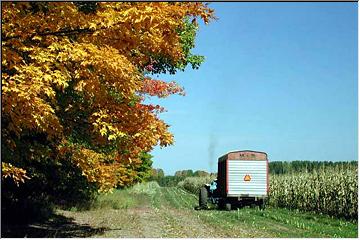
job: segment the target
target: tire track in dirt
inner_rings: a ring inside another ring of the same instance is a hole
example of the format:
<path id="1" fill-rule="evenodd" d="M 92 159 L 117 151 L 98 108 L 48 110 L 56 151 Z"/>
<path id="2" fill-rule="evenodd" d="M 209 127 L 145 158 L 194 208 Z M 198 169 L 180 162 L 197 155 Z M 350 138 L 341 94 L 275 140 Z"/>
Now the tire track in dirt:
<path id="1" fill-rule="evenodd" d="M 189 226 L 191 231 L 187 231 L 186 234 L 190 236 L 187 237 L 244 237 L 265 236 L 269 236 L 265 234 L 253 229 L 249 229 L 246 225 L 240 223 L 238 224 L 234 224 L 223 218 L 223 216 L 219 217 L 219 213 L 215 210 L 211 211 L 197 211 L 193 210 L 197 203 L 197 197 L 182 190 L 178 188 L 164 188 L 164 192 L 166 192 L 170 197 L 165 199 L 172 199 L 176 203 L 172 205 L 177 207 L 182 210 L 172 211 L 172 215 L 177 216 L 179 219 L 178 224 L 182 225 L 182 221 Z M 168 204 L 171 205 L 171 200 Z"/>
<path id="2" fill-rule="evenodd" d="M 217 235 L 213 228 L 208 225 L 203 223 L 197 216 L 193 214 L 191 210 L 187 209 L 189 207 L 185 206 L 190 202 L 185 201 L 176 190 L 176 188 L 162 188 L 161 190 L 163 202 L 159 210 L 159 214 L 164 217 L 165 220 L 172 230 L 170 237 L 181 237 L 194 238 L 201 237 L 205 238 L 218 236 Z"/>

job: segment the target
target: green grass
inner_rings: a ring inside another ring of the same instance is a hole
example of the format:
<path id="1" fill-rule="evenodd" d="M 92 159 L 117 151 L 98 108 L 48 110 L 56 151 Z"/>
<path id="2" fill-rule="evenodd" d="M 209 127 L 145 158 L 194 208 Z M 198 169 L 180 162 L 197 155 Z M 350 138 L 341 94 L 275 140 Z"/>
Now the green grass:
<path id="1" fill-rule="evenodd" d="M 152 182 L 144 184 L 138 184 L 128 189 L 123 189 L 121 190 L 117 189 L 112 193 L 102 194 L 98 196 L 96 200 L 92 203 L 91 208 L 94 209 L 126 209 L 137 206 L 142 205 L 147 201 L 148 201 L 149 197 L 155 195 L 159 186 L 156 182 Z"/>
<path id="2" fill-rule="evenodd" d="M 249 207 L 229 212 L 217 210 L 197 211 L 200 218 L 205 222 L 219 226 L 229 230 L 234 229 L 239 225 L 245 226 L 250 229 L 257 229 L 258 232 L 254 231 L 253 237 L 259 237 L 259 233 L 263 237 L 269 236 L 278 237 L 357 237 L 357 223 L 314 213 L 302 212 L 295 210 L 291 210 L 280 208 L 268 208 L 262 211 L 257 208 L 247 208 Z M 197 196 L 186 192 L 179 188 L 168 196 L 168 201 L 172 202 L 172 205 L 178 208 L 191 208 L 197 204 Z M 182 204 L 180 207 L 176 200 L 181 200 Z M 169 191 L 171 187 L 166 190 Z"/>
<path id="3" fill-rule="evenodd" d="M 137 202 L 132 195 L 128 192 L 126 191 L 116 190 L 112 193 L 114 194 L 101 195 L 95 200 L 91 207 L 93 209 L 108 209 L 106 208 L 115 209 L 126 209 L 137 205 Z"/>
<path id="4" fill-rule="evenodd" d="M 351 222 L 347 222 L 323 216 L 319 216 L 314 214 L 301 213 L 284 209 L 273 208 L 269 208 L 263 211 L 257 209 L 245 208 L 243 209 L 235 210 L 230 212 L 214 210 L 200 212 L 199 216 L 206 222 L 218 225 L 228 229 L 236 229 L 236 227 L 240 225 L 249 229 L 254 229 L 254 233 L 253 237 L 263 237 L 271 236 L 274 237 L 357 237 L 357 225 Z"/>
<path id="5" fill-rule="evenodd" d="M 314 213 L 270 207 L 263 210 L 248 207 L 231 211 L 224 211 L 215 209 L 198 211 L 193 208 L 198 205 L 198 196 L 190 193 L 179 187 L 160 187 L 155 181 L 150 183 L 140 184 L 128 189 L 117 190 L 112 194 L 104 194 L 99 196 L 93 206 L 93 211 L 85 212 L 70 212 L 70 216 L 82 215 L 94 228 L 104 224 L 111 229 L 129 229 L 131 236 L 141 236 L 141 224 L 148 224 L 152 226 L 151 219 L 159 223 L 161 227 L 157 229 L 157 234 L 162 237 L 197 237 L 193 235 L 186 235 L 190 228 L 194 228 L 193 234 L 200 228 L 211 229 L 221 237 L 296 237 L 300 238 L 307 237 L 316 237 L 320 238 L 329 237 L 357 237 L 357 223 Z M 114 230 L 97 236 L 111 236 L 116 237 L 119 230 Z M 141 223 L 142 214 L 149 214 L 155 217 Z M 198 224 L 186 227 L 187 221 Z M 138 229 L 137 232 L 131 232 L 131 229 Z"/>

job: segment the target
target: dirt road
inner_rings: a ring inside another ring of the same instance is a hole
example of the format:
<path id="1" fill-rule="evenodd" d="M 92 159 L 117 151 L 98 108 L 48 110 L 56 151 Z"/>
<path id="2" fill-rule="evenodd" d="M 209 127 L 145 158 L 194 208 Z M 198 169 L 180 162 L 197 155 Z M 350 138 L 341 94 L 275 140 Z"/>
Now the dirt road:
<path id="1" fill-rule="evenodd" d="M 138 185 L 130 189 L 124 190 L 116 190 L 115 194 L 101 196 L 92 210 L 86 211 L 80 211 L 76 209 L 69 211 L 59 210 L 46 222 L 24 226 L 8 226 L 2 229 L 2 237 L 84 237 L 141 238 L 145 237 L 152 238 L 159 238 L 163 237 L 170 238 L 200 238 L 273 237 L 357 237 L 357 224 L 350 222 L 316 214 L 304 213 L 284 209 L 268 208 L 263 211 L 253 208 L 245 208 L 233 211 L 207 210 L 197 211 L 193 209 L 197 204 L 197 196 L 176 187 L 160 187 L 156 182 Z"/>
<path id="2" fill-rule="evenodd" d="M 195 211 L 193 207 L 197 205 L 197 197 L 179 188 L 163 188 L 151 183 L 143 192 L 129 191 L 137 204 L 126 209 L 100 209 L 82 212 L 70 211 L 58 211 L 60 215 L 74 220 L 79 226 L 90 226 L 99 230 L 94 232 L 90 237 L 146 237 L 157 238 L 164 237 L 169 238 L 178 237 L 195 238 L 200 237 L 204 238 L 245 237 L 357 237 L 357 228 L 356 224 L 333 219 L 327 217 L 279 209 L 267 209 L 263 211 L 256 209 L 246 208 L 229 212 L 216 210 Z"/>

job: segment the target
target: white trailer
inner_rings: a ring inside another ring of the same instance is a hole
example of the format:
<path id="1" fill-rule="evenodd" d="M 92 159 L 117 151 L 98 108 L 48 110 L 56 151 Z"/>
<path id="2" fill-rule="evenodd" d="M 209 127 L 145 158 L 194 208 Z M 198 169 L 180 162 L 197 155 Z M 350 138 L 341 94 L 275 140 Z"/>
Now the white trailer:
<path id="1" fill-rule="evenodd" d="M 263 208 L 268 195 L 269 184 L 268 163 L 267 153 L 248 150 L 243 150 L 241 151 L 233 151 L 226 154 L 219 158 L 218 163 L 218 176 L 216 181 L 203 187 L 200 191 L 199 202 L 200 206 L 204 207 L 209 199 L 213 202 L 218 204 L 221 207 L 225 207 L 228 211 L 232 208 L 252 204 L 258 205 Z"/>

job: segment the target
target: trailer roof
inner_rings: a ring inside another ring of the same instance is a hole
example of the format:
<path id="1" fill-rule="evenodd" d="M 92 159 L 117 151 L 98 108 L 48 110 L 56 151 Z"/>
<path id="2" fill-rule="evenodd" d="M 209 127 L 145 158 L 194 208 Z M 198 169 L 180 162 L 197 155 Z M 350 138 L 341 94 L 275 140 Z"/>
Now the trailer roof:
<path id="1" fill-rule="evenodd" d="M 267 155 L 265 152 L 249 150 L 234 150 L 236 151 L 231 151 L 227 153 L 220 157 L 218 161 L 231 160 L 238 160 L 236 159 L 243 160 L 267 160 Z"/>

